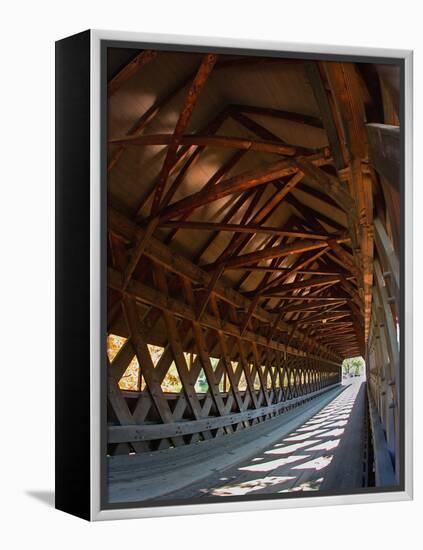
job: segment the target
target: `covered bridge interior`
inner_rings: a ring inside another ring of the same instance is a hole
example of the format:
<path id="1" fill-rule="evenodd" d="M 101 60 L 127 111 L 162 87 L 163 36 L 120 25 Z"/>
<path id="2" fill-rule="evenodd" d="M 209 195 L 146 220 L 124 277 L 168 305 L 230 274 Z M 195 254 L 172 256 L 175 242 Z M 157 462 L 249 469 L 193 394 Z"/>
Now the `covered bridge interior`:
<path id="1" fill-rule="evenodd" d="M 111 500 L 140 500 L 169 493 L 183 485 L 162 484 L 161 490 L 142 493 L 144 475 L 159 476 L 171 462 L 174 469 L 197 466 L 203 449 L 234 455 L 231 466 L 249 457 L 241 452 L 241 437 L 258 441 L 264 432 L 281 428 L 295 414 L 314 406 L 313 415 L 347 391 L 341 370 L 343 359 L 360 356 L 366 360 L 366 380 L 361 381 L 360 443 L 366 465 L 360 486 L 396 485 L 400 479 L 400 364 L 399 360 L 400 270 L 400 70 L 399 65 L 242 55 L 108 48 L 107 154 L 107 281 L 108 457 Z M 193 476 L 183 487 L 199 480 Z"/>

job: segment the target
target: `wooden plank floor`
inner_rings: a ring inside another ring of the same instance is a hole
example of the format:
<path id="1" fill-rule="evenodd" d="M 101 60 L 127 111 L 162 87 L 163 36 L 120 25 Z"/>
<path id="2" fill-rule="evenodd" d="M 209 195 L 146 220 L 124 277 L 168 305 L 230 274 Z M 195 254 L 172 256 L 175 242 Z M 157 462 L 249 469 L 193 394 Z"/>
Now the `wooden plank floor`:
<path id="1" fill-rule="evenodd" d="M 358 488 L 362 486 L 363 468 L 364 422 L 364 408 L 365 386 L 361 379 L 355 379 L 348 387 L 321 410 L 302 423 L 292 432 L 235 467 L 209 477 L 198 484 L 173 493 L 172 498 L 192 498 L 216 496 L 221 497 L 251 494 L 278 493 L 301 491 L 310 491 Z"/>
<path id="2" fill-rule="evenodd" d="M 235 434 L 199 444 L 142 455 L 111 457 L 108 466 L 109 502 L 131 502 L 151 500 L 197 498 L 215 496 L 232 496 L 253 493 L 272 493 L 289 491 L 360 487 L 362 474 L 364 411 L 365 386 L 360 379 L 355 379 L 346 387 L 339 386 L 305 404 L 271 420 Z"/>

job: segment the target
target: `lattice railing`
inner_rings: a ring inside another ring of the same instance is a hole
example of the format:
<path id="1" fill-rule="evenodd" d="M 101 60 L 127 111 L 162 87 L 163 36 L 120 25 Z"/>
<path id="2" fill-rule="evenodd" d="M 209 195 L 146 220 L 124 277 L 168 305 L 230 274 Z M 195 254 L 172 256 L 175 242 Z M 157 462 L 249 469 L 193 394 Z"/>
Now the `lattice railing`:
<path id="1" fill-rule="evenodd" d="M 187 323 L 168 311 L 162 311 L 156 318 L 156 323 L 164 322 L 168 341 L 158 358 L 153 356 L 154 346 L 148 343 L 142 329 L 124 343 L 109 365 L 109 450 L 110 454 L 148 451 L 193 443 L 231 433 L 267 420 L 316 395 L 324 389 L 340 381 L 338 368 L 326 360 L 290 355 L 246 340 L 208 329 L 199 322 Z M 136 358 L 137 387 L 128 392 L 119 388 L 119 382 Z M 135 334 L 135 327 L 140 325 L 137 305 L 126 297 L 124 304 L 127 321 Z M 167 392 L 166 377 L 171 369 L 181 391 Z M 198 391 L 198 381 L 202 374 L 204 383 L 203 391 Z"/>
<path id="2" fill-rule="evenodd" d="M 172 421 L 162 424 L 160 414 L 156 409 L 148 392 L 124 392 L 122 396 L 132 417 L 133 422 L 120 423 L 117 417 L 109 423 L 109 450 L 110 454 L 119 453 L 148 451 L 206 440 L 246 428 L 274 417 L 317 396 L 328 388 L 339 382 L 339 376 L 334 373 L 323 373 L 310 369 L 286 369 L 295 378 L 295 383 L 275 390 L 254 390 L 252 399 L 249 391 L 237 392 L 242 404 L 240 411 L 232 392 L 221 392 L 220 397 L 225 411 L 222 416 L 213 404 L 209 393 L 196 394 L 202 415 L 195 419 L 189 409 L 188 401 L 183 394 L 164 394 L 164 398 L 172 414 Z M 302 377 L 306 378 L 303 384 L 297 384 Z"/>
<path id="3" fill-rule="evenodd" d="M 288 407 L 295 406 L 326 388 L 340 381 L 340 360 L 335 353 L 300 330 L 296 330 L 246 297 L 227 287 L 214 277 L 152 238 L 141 263 L 122 293 L 123 275 L 126 263 L 124 241 L 114 243 L 115 267 L 108 271 L 109 304 L 109 332 L 126 339 L 117 354 L 109 355 L 108 434 L 109 452 L 113 454 L 156 450 L 210 439 L 248 427 L 278 415 Z M 113 230 L 124 236 L 135 229 L 124 221 L 111 217 Z M 131 366 L 131 392 L 125 391 L 125 374 Z M 169 391 L 173 379 L 175 391 Z"/>

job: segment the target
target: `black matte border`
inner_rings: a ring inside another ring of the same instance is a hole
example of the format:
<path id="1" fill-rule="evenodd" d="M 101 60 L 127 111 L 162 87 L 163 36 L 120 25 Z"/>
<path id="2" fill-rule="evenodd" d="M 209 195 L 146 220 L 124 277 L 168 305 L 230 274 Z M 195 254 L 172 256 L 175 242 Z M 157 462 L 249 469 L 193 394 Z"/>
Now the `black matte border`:
<path id="1" fill-rule="evenodd" d="M 219 497 L 203 497 L 199 499 L 175 499 L 120 503 L 108 503 L 107 496 L 107 378 L 105 353 L 101 353 L 103 363 L 101 367 L 101 432 L 100 443 L 101 461 L 100 504 L 102 510 L 175 506 L 198 504 L 271 500 L 284 500 L 306 498 L 360 494 L 372 494 L 405 491 L 405 464 L 404 387 L 405 377 L 404 368 L 405 320 L 404 309 L 405 291 L 403 282 L 405 281 L 405 228 L 404 220 L 405 210 L 405 138 L 405 99 L 404 95 L 405 85 L 405 59 L 368 55 L 320 54 L 313 53 L 276 51 L 247 48 L 215 47 L 184 44 L 174 44 L 109 40 L 101 40 L 101 133 L 101 186 L 102 204 L 101 227 L 102 258 L 101 273 L 101 293 L 102 299 L 100 336 L 101 350 L 106 349 L 106 333 L 107 321 L 106 317 L 107 291 L 107 265 L 105 256 L 107 233 L 107 48 L 156 49 L 162 51 L 201 53 L 214 53 L 236 55 L 291 58 L 309 60 L 340 61 L 366 63 L 395 64 L 400 67 L 400 86 L 401 90 L 400 105 L 401 160 L 400 197 L 401 239 L 400 268 L 401 272 L 400 343 L 400 374 L 400 458 L 401 469 L 399 485 L 380 488 L 360 488 L 348 491 L 317 491 L 313 494 L 297 492 L 292 493 L 249 496 Z"/>
<path id="2" fill-rule="evenodd" d="M 56 234 L 55 249 L 55 445 L 55 508 L 88 520 L 90 519 L 90 294 L 90 53 L 90 30 L 58 41 L 55 45 L 55 227 Z"/>

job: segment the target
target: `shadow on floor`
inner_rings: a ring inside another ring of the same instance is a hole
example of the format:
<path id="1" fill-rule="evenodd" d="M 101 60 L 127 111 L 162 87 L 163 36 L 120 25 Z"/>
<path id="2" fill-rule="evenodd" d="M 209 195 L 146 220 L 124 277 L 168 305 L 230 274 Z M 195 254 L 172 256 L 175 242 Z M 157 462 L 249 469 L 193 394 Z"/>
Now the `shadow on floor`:
<path id="1" fill-rule="evenodd" d="M 358 406 L 361 410 L 362 402 L 356 397 L 364 387 L 361 380 L 348 386 L 345 391 L 295 430 L 259 454 L 240 464 L 225 471 L 224 475 L 215 475 L 204 480 L 200 483 L 173 493 L 171 497 L 233 496 L 253 493 L 280 493 L 302 491 L 318 491 L 323 483 L 339 450 L 343 445 L 346 434 L 346 429 L 350 423 L 352 414 Z M 361 446 L 359 441 L 350 451 L 352 455 L 356 454 L 361 460 Z"/>
<path id="2" fill-rule="evenodd" d="M 27 490 L 26 495 L 31 497 L 37 500 L 43 504 L 49 507 L 54 507 L 55 505 L 55 492 L 51 490 L 52 491 L 42 490 Z"/>

